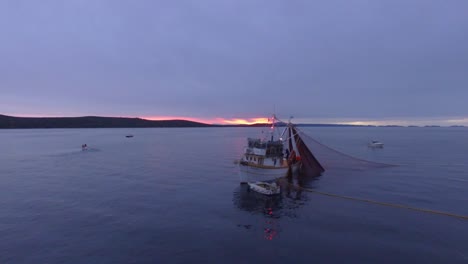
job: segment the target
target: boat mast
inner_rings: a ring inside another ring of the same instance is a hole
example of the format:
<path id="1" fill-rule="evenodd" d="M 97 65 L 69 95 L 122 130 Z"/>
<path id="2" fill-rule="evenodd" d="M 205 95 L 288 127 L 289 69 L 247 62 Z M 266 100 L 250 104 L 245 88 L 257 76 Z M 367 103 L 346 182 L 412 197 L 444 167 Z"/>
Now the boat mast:
<path id="1" fill-rule="evenodd" d="M 271 133 L 271 142 L 273 142 L 274 138 L 274 133 L 275 125 L 276 117 L 274 113 L 272 117 Z"/>
<path id="2" fill-rule="evenodd" d="M 273 142 L 274 138 L 275 127 L 276 117 L 276 107 L 274 103 L 273 108 L 274 108 L 273 111 L 272 121 L 271 130 L 271 142 Z"/>

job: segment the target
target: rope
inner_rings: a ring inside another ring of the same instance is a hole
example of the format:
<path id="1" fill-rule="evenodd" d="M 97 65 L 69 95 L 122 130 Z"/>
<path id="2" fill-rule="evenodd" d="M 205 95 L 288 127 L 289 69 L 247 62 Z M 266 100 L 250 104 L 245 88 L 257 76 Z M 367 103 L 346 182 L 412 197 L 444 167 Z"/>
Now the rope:
<path id="1" fill-rule="evenodd" d="M 434 210 L 418 208 L 408 206 L 404 205 L 382 202 L 366 199 L 352 197 L 323 192 L 297 186 L 287 182 L 292 186 L 308 192 L 326 196 L 331 197 L 345 199 L 349 200 L 369 203 L 388 207 L 405 209 L 424 213 L 429 214 L 437 215 L 441 215 L 449 217 L 467 221 L 468 217 L 467 215 L 460 215 L 452 213 Z M 467 257 L 463 252 L 456 248 L 452 246 L 447 246 L 452 249 L 466 260 Z M 438 241 L 435 238 L 434 241 Z"/>
<path id="2" fill-rule="evenodd" d="M 460 219 L 464 220 L 468 220 L 468 215 L 460 215 L 452 213 L 434 210 L 412 207 L 404 205 L 381 202 L 372 200 L 341 195 L 318 191 L 312 189 L 296 186 L 288 182 L 289 185 L 308 192 L 326 196 L 338 198 L 355 201 L 363 202 L 385 206 L 389 207 L 406 209 L 430 214 L 441 215 Z"/>

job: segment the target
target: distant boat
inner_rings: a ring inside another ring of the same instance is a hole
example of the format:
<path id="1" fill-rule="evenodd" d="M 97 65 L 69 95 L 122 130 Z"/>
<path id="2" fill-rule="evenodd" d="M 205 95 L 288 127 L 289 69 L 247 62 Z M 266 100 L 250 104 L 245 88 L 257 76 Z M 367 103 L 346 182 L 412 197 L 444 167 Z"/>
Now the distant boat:
<path id="1" fill-rule="evenodd" d="M 82 151 L 84 151 L 88 149 L 88 148 L 87 144 L 82 144 L 81 148 L 82 146 Z"/>
<path id="2" fill-rule="evenodd" d="M 384 144 L 381 142 L 374 140 L 370 142 L 368 146 L 371 148 L 383 148 Z"/>
<path id="3" fill-rule="evenodd" d="M 280 194 L 281 191 L 280 186 L 275 183 L 260 182 L 256 182 L 254 183 L 248 183 L 250 189 L 259 193 L 266 195 L 273 195 Z"/>
<path id="4" fill-rule="evenodd" d="M 132 138 L 134 136 L 132 135 L 126 135 L 127 138 Z"/>

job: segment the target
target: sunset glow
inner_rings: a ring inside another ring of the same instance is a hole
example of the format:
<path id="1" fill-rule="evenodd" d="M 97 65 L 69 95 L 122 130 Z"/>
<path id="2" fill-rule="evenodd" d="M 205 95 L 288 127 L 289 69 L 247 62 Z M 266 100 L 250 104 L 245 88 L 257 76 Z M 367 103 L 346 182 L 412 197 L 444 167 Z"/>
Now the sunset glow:
<path id="1" fill-rule="evenodd" d="M 268 118 L 249 118 L 245 119 L 239 118 L 233 118 L 229 119 L 223 118 L 197 118 L 182 116 L 153 116 L 149 117 L 142 117 L 143 119 L 152 120 L 187 120 L 191 121 L 204 123 L 209 124 L 213 124 L 236 125 L 246 125 L 262 123 L 269 123 Z"/>
<path id="2" fill-rule="evenodd" d="M 268 118 L 259 118 L 241 119 L 226 119 L 218 118 L 219 122 L 220 120 L 222 124 L 227 124 L 244 125 L 248 125 L 262 123 L 269 123 Z"/>

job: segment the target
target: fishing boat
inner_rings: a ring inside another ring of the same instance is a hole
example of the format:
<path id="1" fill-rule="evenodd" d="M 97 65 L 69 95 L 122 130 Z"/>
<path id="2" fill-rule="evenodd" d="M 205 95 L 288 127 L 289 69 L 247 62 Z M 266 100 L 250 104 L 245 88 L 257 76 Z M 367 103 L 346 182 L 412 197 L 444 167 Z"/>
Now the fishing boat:
<path id="1" fill-rule="evenodd" d="M 312 170 L 317 174 L 323 173 L 324 169 L 312 154 L 302 140 L 294 125 L 290 121 L 285 125 L 281 133 L 277 124 L 279 121 L 274 114 L 268 125 L 270 130 L 264 138 L 248 138 L 244 153 L 239 162 L 239 168 L 240 182 L 242 183 L 271 181 L 288 175 L 288 173 L 295 173 L 304 170 Z"/>
<path id="2" fill-rule="evenodd" d="M 273 195 L 280 194 L 281 190 L 280 186 L 275 183 L 276 182 L 271 183 L 265 182 L 256 182 L 254 183 L 248 183 L 250 189 L 259 193 L 266 195 Z"/>

